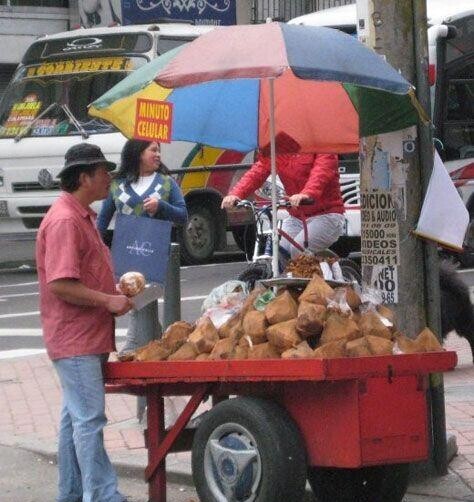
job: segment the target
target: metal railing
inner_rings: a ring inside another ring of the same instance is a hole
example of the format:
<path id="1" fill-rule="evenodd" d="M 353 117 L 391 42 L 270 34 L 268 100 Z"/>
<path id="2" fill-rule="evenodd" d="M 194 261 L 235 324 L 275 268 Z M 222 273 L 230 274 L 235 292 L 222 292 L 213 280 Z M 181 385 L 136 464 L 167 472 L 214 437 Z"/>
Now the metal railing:
<path id="1" fill-rule="evenodd" d="M 280 21 L 287 21 L 295 17 L 312 12 L 338 6 L 356 3 L 355 0 L 252 0 L 251 7 L 251 23 L 264 23 L 268 17 Z"/>

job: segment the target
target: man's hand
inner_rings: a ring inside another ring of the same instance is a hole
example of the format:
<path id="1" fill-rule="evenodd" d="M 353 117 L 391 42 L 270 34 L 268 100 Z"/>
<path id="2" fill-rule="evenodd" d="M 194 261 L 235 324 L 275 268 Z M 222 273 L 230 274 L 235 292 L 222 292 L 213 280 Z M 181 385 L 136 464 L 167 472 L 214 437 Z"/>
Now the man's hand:
<path id="1" fill-rule="evenodd" d="M 303 193 L 299 193 L 291 196 L 288 199 L 291 204 L 291 205 L 295 207 L 300 205 L 303 201 L 312 199 L 309 195 Z"/>
<path id="2" fill-rule="evenodd" d="M 143 206 L 144 210 L 146 211 L 148 215 L 153 216 L 155 215 L 158 209 L 159 205 L 159 201 L 157 198 L 153 197 L 146 197 L 148 198 L 144 199 Z"/>
<path id="3" fill-rule="evenodd" d="M 240 198 L 234 195 L 228 195 L 222 200 L 221 207 L 223 209 L 228 209 L 234 207 L 240 200 Z"/>
<path id="4" fill-rule="evenodd" d="M 119 316 L 124 314 L 133 308 L 133 304 L 127 296 L 123 295 L 109 295 L 107 300 L 106 307 L 109 312 Z"/>

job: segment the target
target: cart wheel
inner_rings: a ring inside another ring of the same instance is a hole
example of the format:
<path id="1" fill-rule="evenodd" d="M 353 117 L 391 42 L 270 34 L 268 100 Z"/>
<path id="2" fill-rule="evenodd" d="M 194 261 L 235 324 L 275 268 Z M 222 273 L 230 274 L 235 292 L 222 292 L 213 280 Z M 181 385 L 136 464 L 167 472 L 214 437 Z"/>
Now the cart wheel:
<path id="1" fill-rule="evenodd" d="M 200 500 L 208 502 L 259 502 L 298 501 L 303 500 L 306 480 L 306 465 L 304 445 L 297 427 L 286 411 L 274 402 L 250 397 L 241 397 L 221 402 L 207 413 L 195 434 L 192 452 L 192 462 L 193 478 Z"/>
<path id="2" fill-rule="evenodd" d="M 308 471 L 308 479 L 314 493 L 319 502 L 401 502 L 406 492 L 408 486 L 409 464 L 393 464 L 355 469 L 345 469 L 312 467 Z"/>

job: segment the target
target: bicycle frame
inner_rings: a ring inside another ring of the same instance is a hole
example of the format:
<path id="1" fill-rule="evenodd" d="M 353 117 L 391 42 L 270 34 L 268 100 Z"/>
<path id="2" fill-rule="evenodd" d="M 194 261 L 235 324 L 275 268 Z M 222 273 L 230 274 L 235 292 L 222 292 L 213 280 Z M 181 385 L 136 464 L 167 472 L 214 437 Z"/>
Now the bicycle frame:
<path id="1" fill-rule="evenodd" d="M 241 207 L 245 207 L 251 209 L 255 220 L 256 228 L 256 239 L 252 258 L 252 262 L 269 259 L 272 257 L 271 251 L 272 247 L 271 237 L 272 217 L 271 205 L 244 200 L 236 204 Z M 286 232 L 281 227 L 282 220 L 279 221 L 278 233 L 279 239 L 284 238 L 293 246 L 301 252 L 304 253 L 308 251 L 308 231 L 306 222 L 306 218 L 302 214 L 301 220 L 303 224 L 304 238 L 304 247 L 297 242 Z M 290 208 L 292 206 L 287 200 L 277 201 L 277 210 Z"/>

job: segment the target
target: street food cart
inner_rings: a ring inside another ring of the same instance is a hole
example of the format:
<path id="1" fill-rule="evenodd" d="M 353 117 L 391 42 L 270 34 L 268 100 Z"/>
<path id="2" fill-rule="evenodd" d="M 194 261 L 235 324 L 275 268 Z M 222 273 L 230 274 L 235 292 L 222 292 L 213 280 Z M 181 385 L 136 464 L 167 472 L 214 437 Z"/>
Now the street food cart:
<path id="1" fill-rule="evenodd" d="M 429 374 L 453 370 L 458 360 L 454 351 L 332 359 L 115 362 L 106 364 L 106 386 L 108 392 L 123 392 L 147 396 L 147 418 L 146 445 L 149 457 L 144 477 L 149 484 L 149 502 L 166 502 L 166 455 L 177 448 L 192 450 L 193 479 L 202 501 L 249 501 L 269 502 L 302 500 L 307 477 L 320 502 L 369 501 L 400 502 L 408 486 L 408 463 L 428 459 L 430 430 L 426 396 Z M 163 397 L 189 394 L 191 398 L 173 426 L 165 431 Z M 202 416 L 193 435 L 186 426 L 201 402 L 211 396 L 214 406 Z"/>

